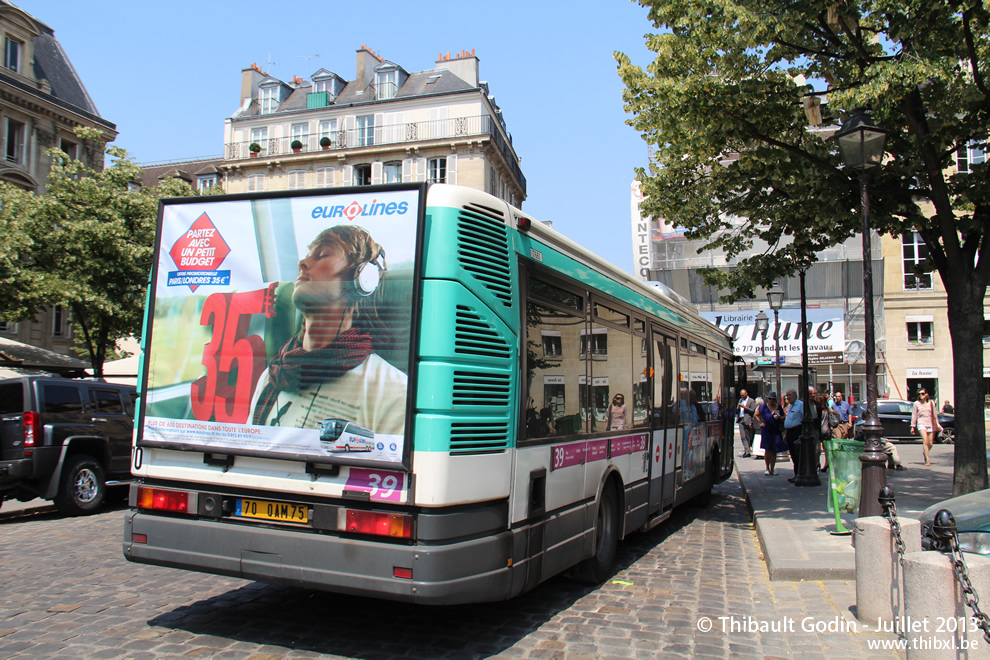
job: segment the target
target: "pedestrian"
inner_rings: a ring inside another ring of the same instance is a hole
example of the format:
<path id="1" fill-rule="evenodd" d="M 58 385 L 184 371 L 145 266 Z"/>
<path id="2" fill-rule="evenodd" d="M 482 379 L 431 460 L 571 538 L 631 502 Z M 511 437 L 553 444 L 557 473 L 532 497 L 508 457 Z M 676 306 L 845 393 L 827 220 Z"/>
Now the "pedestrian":
<path id="1" fill-rule="evenodd" d="M 616 393 L 613 398 L 612 403 L 608 406 L 606 415 L 608 426 L 608 430 L 621 430 L 626 428 L 627 424 L 627 408 L 624 401 L 624 395 L 621 393 Z"/>
<path id="2" fill-rule="evenodd" d="M 752 454 L 754 459 L 760 459 L 764 458 L 765 454 L 764 450 L 762 448 L 762 440 L 761 436 L 757 434 L 753 439 Z M 754 404 L 757 411 L 766 402 L 762 396 L 759 396 L 755 398 Z M 755 412 L 754 414 L 754 427 L 757 431 L 760 428 L 755 417 Z"/>
<path id="3" fill-rule="evenodd" d="M 851 429 L 849 419 L 851 408 L 848 402 L 844 400 L 842 392 L 835 392 L 830 406 L 830 410 L 835 412 L 838 418 L 838 424 L 834 426 L 832 430 L 833 438 L 842 439 L 851 437 Z"/>
<path id="4" fill-rule="evenodd" d="M 720 393 L 716 393 L 713 401 L 709 405 L 709 421 L 718 421 L 721 417 L 721 397 Z"/>
<path id="5" fill-rule="evenodd" d="M 820 422 L 818 427 L 820 431 L 819 436 L 821 450 L 825 457 L 825 462 L 824 466 L 819 467 L 819 471 L 823 473 L 828 471 L 828 451 L 829 447 L 828 443 L 832 437 L 832 431 L 831 420 L 834 414 L 830 413 L 828 405 L 829 403 L 827 395 L 824 393 L 816 395 L 815 402 L 815 407 L 818 411 Z"/>
<path id="6" fill-rule="evenodd" d="M 785 439 L 791 459 L 794 474 L 788 481 L 793 483 L 798 475 L 798 467 L 800 462 L 799 451 L 808 451 L 811 447 L 800 447 L 799 440 L 801 433 L 804 414 L 804 402 L 798 398 L 796 390 L 790 388 L 785 395 L 787 404 L 785 415 Z"/>
<path id="7" fill-rule="evenodd" d="M 764 451 L 766 469 L 764 474 L 770 476 L 776 475 L 775 468 L 777 453 L 788 450 L 781 433 L 782 421 L 785 416 L 778 403 L 777 394 L 771 391 L 767 396 L 764 404 L 759 407 L 755 418 L 761 433 L 761 446 Z"/>
<path id="8" fill-rule="evenodd" d="M 748 391 L 744 389 L 740 391 L 740 398 L 737 407 L 737 416 L 741 441 L 743 448 L 743 453 L 741 457 L 746 458 L 752 456 L 752 443 L 754 435 L 754 417 L 756 410 L 756 405 L 754 400 L 748 396 Z"/>
<path id="9" fill-rule="evenodd" d="M 949 400 L 945 400 L 944 404 L 941 411 L 945 414 L 954 414 L 954 409 Z"/>
<path id="10" fill-rule="evenodd" d="M 924 388 L 918 391 L 918 398 L 914 403 L 912 408 L 911 435 L 915 434 L 916 430 L 920 431 L 923 443 L 923 456 L 926 466 L 930 466 L 930 450 L 934 443 L 935 434 L 942 430 L 933 404 Z"/>

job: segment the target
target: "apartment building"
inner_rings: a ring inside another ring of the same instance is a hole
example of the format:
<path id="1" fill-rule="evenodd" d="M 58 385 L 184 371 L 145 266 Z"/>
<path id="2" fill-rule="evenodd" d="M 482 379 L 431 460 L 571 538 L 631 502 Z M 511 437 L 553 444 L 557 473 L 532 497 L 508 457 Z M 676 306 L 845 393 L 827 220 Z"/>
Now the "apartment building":
<path id="1" fill-rule="evenodd" d="M 412 72 L 362 46 L 357 52 L 355 77 L 349 80 L 323 67 L 306 80 L 295 76 L 288 83 L 265 73 L 256 64 L 243 70 L 238 110 L 225 121 L 223 162 L 219 169 L 224 192 L 236 193 L 411 182 L 453 183 L 483 190 L 519 207 L 526 198 L 526 181 L 500 109 L 486 82 L 479 79 L 479 60 L 473 52 L 439 55 L 432 69 Z"/>
<path id="2" fill-rule="evenodd" d="M 3 42 L 3 58 L 0 64 L 0 134 L 3 157 L 0 161 L 0 179 L 38 194 L 44 193 L 53 160 L 44 151 L 57 146 L 71 157 L 79 159 L 94 168 L 102 168 L 104 160 L 103 144 L 80 141 L 72 131 L 79 126 L 97 128 L 108 143 L 118 136 L 115 125 L 101 117 L 86 89 L 55 36 L 52 28 L 6 0 L 0 0 L 0 36 Z M 73 344 L 73 331 L 68 309 L 54 306 L 40 313 L 33 322 L 23 323 L 0 322 L 0 337 L 68 355 Z"/>
<path id="3" fill-rule="evenodd" d="M 899 237 L 884 236 L 883 241 L 885 320 L 887 331 L 887 357 L 893 391 L 890 395 L 914 400 L 918 388 L 926 388 L 932 399 L 941 405 L 947 400 L 955 404 L 953 388 L 953 354 L 949 332 L 945 284 L 938 273 L 916 274 L 912 268 L 928 259 L 927 247 L 915 231 Z M 972 166 L 987 162 L 983 145 L 971 144 L 959 148 L 951 174 L 970 173 Z M 986 312 L 988 301 L 985 297 L 983 351 L 984 377 L 983 393 L 987 402 L 986 415 L 990 421 L 990 317 Z"/>

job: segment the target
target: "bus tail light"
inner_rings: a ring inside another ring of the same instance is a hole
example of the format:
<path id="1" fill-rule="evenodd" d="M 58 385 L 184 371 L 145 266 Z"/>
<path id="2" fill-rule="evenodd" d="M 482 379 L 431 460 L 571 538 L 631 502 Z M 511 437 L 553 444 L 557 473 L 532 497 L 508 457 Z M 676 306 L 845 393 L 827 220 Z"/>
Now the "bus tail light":
<path id="1" fill-rule="evenodd" d="M 137 495 L 137 508 L 184 513 L 189 513 L 189 492 L 145 487 L 139 487 Z"/>
<path id="2" fill-rule="evenodd" d="M 413 579 L 413 570 L 409 568 L 393 566 L 393 577 L 401 579 Z"/>
<path id="3" fill-rule="evenodd" d="M 37 435 L 39 431 L 39 412 L 26 412 L 23 416 L 23 432 L 24 456 L 28 457 L 32 455 L 33 449 L 37 444 Z"/>
<path id="4" fill-rule="evenodd" d="M 412 538 L 412 515 L 347 509 L 342 509 L 338 528 L 347 532 L 383 536 L 394 538 Z"/>

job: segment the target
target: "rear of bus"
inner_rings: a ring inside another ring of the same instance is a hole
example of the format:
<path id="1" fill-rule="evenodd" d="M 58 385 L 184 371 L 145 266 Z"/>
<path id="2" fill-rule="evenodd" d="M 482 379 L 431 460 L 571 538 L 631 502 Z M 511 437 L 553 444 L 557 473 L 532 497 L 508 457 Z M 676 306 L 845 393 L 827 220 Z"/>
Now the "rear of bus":
<path id="1" fill-rule="evenodd" d="M 470 191 L 475 202 L 452 208 L 429 205 L 426 185 L 166 200 L 162 205 L 146 323 L 142 394 L 131 470 L 140 481 L 132 487 L 122 550 L 131 561 L 316 589 L 426 603 L 453 603 L 506 599 L 534 581 L 512 576 L 514 558 L 526 556 L 520 535 L 510 532 L 509 515 L 515 429 L 519 317 L 515 262 L 505 204 L 490 196 Z M 301 319 L 299 264 L 322 231 L 339 226 L 360 226 L 382 250 L 355 267 L 340 295 L 353 296 L 351 320 L 370 343 L 345 351 L 299 352 Z M 340 367 L 322 375 L 323 364 Z"/>

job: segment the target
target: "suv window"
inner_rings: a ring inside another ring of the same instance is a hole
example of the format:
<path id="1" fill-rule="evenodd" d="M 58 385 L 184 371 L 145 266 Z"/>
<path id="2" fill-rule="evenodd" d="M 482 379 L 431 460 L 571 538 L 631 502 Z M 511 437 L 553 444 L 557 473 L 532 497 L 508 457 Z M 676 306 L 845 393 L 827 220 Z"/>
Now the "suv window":
<path id="1" fill-rule="evenodd" d="M 24 413 L 24 404 L 23 387 L 22 383 L 18 382 L 0 385 L 0 414 Z"/>
<path id="2" fill-rule="evenodd" d="M 878 414 L 895 414 L 898 412 L 898 408 L 897 404 L 883 403 L 879 403 L 877 409 Z"/>
<path id="3" fill-rule="evenodd" d="M 90 395 L 95 411 L 108 414 L 124 414 L 124 407 L 119 392 L 115 390 L 95 389 L 91 389 Z"/>
<path id="4" fill-rule="evenodd" d="M 65 385 L 43 384 L 41 387 L 42 413 L 82 413 L 83 409 L 82 402 L 78 388 L 72 385 Z"/>

